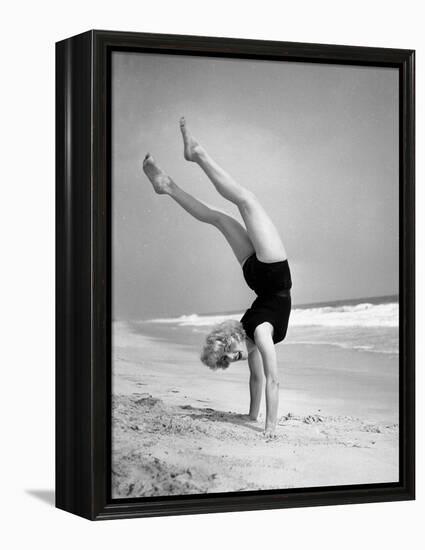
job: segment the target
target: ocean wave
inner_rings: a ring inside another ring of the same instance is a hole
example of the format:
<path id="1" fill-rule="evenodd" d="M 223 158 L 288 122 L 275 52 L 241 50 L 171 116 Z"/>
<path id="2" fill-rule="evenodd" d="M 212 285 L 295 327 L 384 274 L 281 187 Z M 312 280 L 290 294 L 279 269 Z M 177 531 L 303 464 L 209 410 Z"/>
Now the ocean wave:
<path id="1" fill-rule="evenodd" d="M 337 327 L 398 327 L 399 309 L 398 303 L 373 304 L 365 302 L 354 305 L 345 305 L 304 308 L 294 308 L 291 313 L 290 326 L 314 326 Z M 200 315 L 195 313 L 173 318 L 152 319 L 148 322 L 155 323 L 174 324 L 179 326 L 202 327 L 211 326 L 227 320 L 240 320 L 243 312 L 230 314 Z"/>
<path id="2" fill-rule="evenodd" d="M 148 322 L 152 323 L 167 324 L 176 324 L 180 326 L 191 326 L 195 327 L 210 326 L 229 320 L 240 320 L 242 313 L 237 313 L 235 314 L 227 314 L 205 315 L 191 314 L 187 315 L 183 315 L 179 317 L 175 318 L 162 318 L 149 320 Z"/>
<path id="3" fill-rule="evenodd" d="M 294 309 L 292 313 L 290 322 L 292 326 L 316 326 L 339 327 L 398 327 L 399 307 L 397 303 L 374 304 L 368 303 L 362 303 L 355 305 L 350 305 L 334 307 L 329 306 L 317 308 L 301 309 Z"/>

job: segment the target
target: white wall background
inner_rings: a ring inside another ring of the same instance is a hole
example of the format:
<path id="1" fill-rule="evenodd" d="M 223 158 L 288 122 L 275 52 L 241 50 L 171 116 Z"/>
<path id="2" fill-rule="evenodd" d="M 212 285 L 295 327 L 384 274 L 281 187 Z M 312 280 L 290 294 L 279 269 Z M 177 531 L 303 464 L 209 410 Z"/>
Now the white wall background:
<path id="1" fill-rule="evenodd" d="M 243 547 L 248 548 L 353 549 L 419 547 L 423 544 L 424 482 L 424 384 L 423 367 L 424 295 L 423 287 L 418 284 L 418 408 L 418 500 L 414 502 L 377 504 L 104 522 L 94 524 L 54 509 L 51 504 L 54 479 L 54 55 L 54 42 L 90 28 L 235 37 L 390 47 L 412 48 L 418 50 L 417 85 L 418 160 L 417 164 L 418 244 L 417 278 L 424 280 L 425 261 L 422 236 L 424 232 L 424 108 L 425 40 L 420 2 L 347 0 L 343 2 L 245 0 L 177 1 L 84 0 L 24 2 L 4 3 L 1 9 L 0 122 L 2 160 L 0 164 L 1 330 L 1 351 L 0 446 L 1 480 L 0 501 L 2 524 L 0 535 L 4 548 L 121 548 L 139 547 L 201 549 Z"/>

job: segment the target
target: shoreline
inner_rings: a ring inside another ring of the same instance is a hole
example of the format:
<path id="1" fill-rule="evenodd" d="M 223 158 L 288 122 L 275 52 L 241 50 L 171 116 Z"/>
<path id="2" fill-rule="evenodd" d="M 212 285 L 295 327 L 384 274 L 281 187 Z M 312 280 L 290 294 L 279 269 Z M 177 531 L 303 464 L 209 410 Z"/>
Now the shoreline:
<path id="1" fill-rule="evenodd" d="M 264 414 L 264 397 L 259 422 L 247 421 L 245 415 L 249 404 L 248 367 L 244 363 L 220 373 L 211 371 L 199 363 L 197 353 L 190 347 L 148 337 L 122 327 L 114 333 L 112 441 L 113 498 L 205 493 L 368 483 L 382 483 L 398 481 L 398 424 L 385 413 L 385 406 L 378 412 L 355 402 L 362 397 L 354 395 L 342 402 L 336 398 L 327 402 L 324 396 L 329 389 L 329 380 L 334 378 L 334 367 L 344 356 L 347 364 L 338 366 L 349 377 L 351 370 L 349 353 L 309 350 L 302 345 L 282 346 L 287 356 L 291 347 L 298 362 L 285 367 L 280 399 L 277 439 L 269 442 L 263 438 Z M 350 414 L 350 409 L 357 410 L 369 413 L 361 415 Z M 364 365 L 357 365 L 360 371 L 369 365 L 367 359 Z M 383 392 L 375 398 L 383 402 Z M 369 399 L 365 389 L 365 402 Z"/>

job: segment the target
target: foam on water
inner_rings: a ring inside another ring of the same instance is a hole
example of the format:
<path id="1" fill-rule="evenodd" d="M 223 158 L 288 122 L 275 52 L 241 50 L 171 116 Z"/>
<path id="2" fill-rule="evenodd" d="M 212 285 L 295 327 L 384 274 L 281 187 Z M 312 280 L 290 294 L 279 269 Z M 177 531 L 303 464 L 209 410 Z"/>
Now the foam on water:
<path id="1" fill-rule="evenodd" d="M 328 345 L 361 352 L 368 352 L 390 354 L 398 354 L 399 346 L 399 336 L 398 327 L 399 307 L 396 296 L 387 298 L 375 298 L 367 300 L 351 300 L 307 306 L 301 306 L 293 308 L 290 319 L 286 344 L 321 345 Z M 243 311 L 233 313 L 202 315 L 194 313 L 171 318 L 159 318 L 140 322 L 140 330 L 144 326 L 156 327 L 164 333 L 179 331 L 181 339 L 207 334 L 212 326 L 227 320 L 240 320 Z"/>
<path id="2" fill-rule="evenodd" d="M 303 308 L 294 308 L 291 313 L 290 324 L 294 326 L 353 327 L 398 327 L 399 308 L 398 303 L 373 304 L 365 302 L 354 305 L 345 305 Z M 209 326 L 228 320 L 239 320 L 244 312 L 230 314 L 200 315 L 195 313 L 174 318 L 152 319 L 151 323 L 170 323 L 182 326 L 202 327 Z"/>

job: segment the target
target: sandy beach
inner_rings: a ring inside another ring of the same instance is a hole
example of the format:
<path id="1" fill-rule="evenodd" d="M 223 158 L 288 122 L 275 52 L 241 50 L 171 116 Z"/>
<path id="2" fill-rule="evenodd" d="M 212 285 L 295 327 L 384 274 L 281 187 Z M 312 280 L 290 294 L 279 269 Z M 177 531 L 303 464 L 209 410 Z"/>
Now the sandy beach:
<path id="1" fill-rule="evenodd" d="M 119 498 L 338 485 L 396 482 L 398 478 L 397 358 L 381 354 L 294 343 L 278 346 L 280 377 L 280 401 L 277 439 L 269 442 L 263 436 L 265 405 L 263 401 L 259 420 L 253 423 L 245 417 L 249 406 L 247 362 L 235 364 L 225 371 L 213 372 L 199 362 L 199 348 L 192 342 L 185 345 L 172 338 L 147 336 L 124 323 L 115 323 L 114 330 L 112 441 L 112 497 Z"/>

